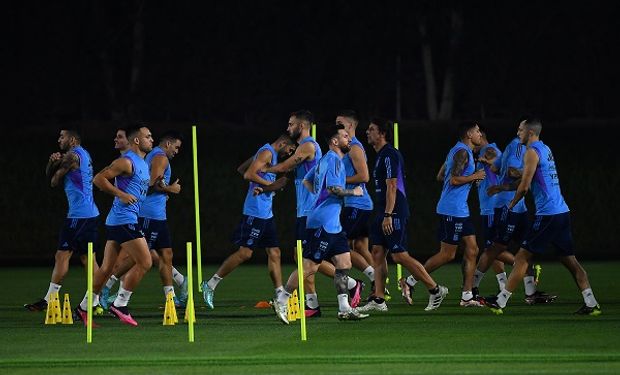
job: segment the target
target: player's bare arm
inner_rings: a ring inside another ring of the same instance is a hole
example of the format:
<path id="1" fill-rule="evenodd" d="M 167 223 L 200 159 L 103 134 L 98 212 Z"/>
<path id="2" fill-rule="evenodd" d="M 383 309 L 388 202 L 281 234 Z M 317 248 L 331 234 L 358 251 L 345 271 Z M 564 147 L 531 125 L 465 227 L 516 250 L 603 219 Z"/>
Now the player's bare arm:
<path id="1" fill-rule="evenodd" d="M 130 194 L 124 192 L 119 189 L 110 182 L 113 179 L 118 176 L 130 176 L 133 172 L 131 161 L 122 157 L 115 160 L 108 166 L 95 175 L 92 183 L 102 191 L 111 195 L 118 197 L 123 203 L 128 204 L 137 203 L 138 198 Z"/>
<path id="2" fill-rule="evenodd" d="M 362 196 L 363 194 L 363 189 L 359 186 L 354 187 L 356 188 L 350 189 L 346 189 L 339 186 L 328 186 L 327 189 L 329 193 L 335 195 L 339 197 L 354 196 Z"/>
<path id="3" fill-rule="evenodd" d="M 512 178 L 519 179 L 522 177 L 523 171 L 520 169 L 512 167 L 509 167 L 508 170 L 508 175 Z"/>
<path id="4" fill-rule="evenodd" d="M 60 182 L 65 175 L 72 170 L 77 168 L 79 165 L 79 159 L 77 155 L 73 152 L 68 152 L 60 159 L 58 167 L 52 176 L 50 186 L 54 187 L 58 186 Z"/>
<path id="5" fill-rule="evenodd" d="M 355 173 L 354 175 L 346 177 L 346 183 L 352 184 L 359 183 L 365 183 L 369 181 L 369 174 L 368 167 L 365 160 L 364 153 L 358 144 L 352 146 L 348 154 L 352 162 Z"/>
<path id="6" fill-rule="evenodd" d="M 385 216 L 382 223 L 382 227 L 384 234 L 389 235 L 393 232 L 393 223 L 392 216 L 396 201 L 397 189 L 397 178 L 391 178 L 386 180 L 386 195 Z"/>
<path id="7" fill-rule="evenodd" d="M 469 155 L 466 150 L 461 149 L 454 154 L 453 158 L 454 164 L 450 172 L 451 175 L 450 182 L 451 185 L 462 185 L 473 181 L 480 180 L 484 179 L 486 175 L 484 169 L 479 170 L 472 174 L 468 176 L 462 176 L 462 175 L 469 160 Z"/>
<path id="8" fill-rule="evenodd" d="M 514 197 L 507 208 L 511 209 L 526 195 L 530 188 L 533 177 L 539 162 L 539 157 L 537 153 L 532 149 L 528 149 L 524 156 L 524 166 L 523 175 Z"/>
<path id="9" fill-rule="evenodd" d="M 487 165 L 490 169 L 492 172 L 497 173 L 498 172 L 498 168 L 495 164 L 495 162 L 497 158 L 497 154 L 496 150 L 490 147 L 485 150 L 485 152 L 478 160 L 483 163 Z"/>
<path id="10" fill-rule="evenodd" d="M 59 152 L 55 152 L 50 155 L 47 166 L 46 167 L 46 176 L 51 177 L 51 176 L 57 169 L 60 165 L 60 162 L 62 158 L 62 154 Z"/>
<path id="11" fill-rule="evenodd" d="M 520 183 L 521 179 L 520 178 L 516 180 L 515 180 L 510 183 L 506 184 L 496 185 L 490 186 L 487 190 L 487 195 L 491 196 L 503 191 L 515 191 L 518 187 Z"/>
<path id="12" fill-rule="evenodd" d="M 243 176 L 251 164 L 254 158 L 252 157 L 251 157 L 246 160 L 237 168 L 237 172 L 241 175 Z"/>
<path id="13" fill-rule="evenodd" d="M 440 182 L 443 182 L 444 180 L 446 163 L 442 164 L 436 176 L 436 180 Z"/>
<path id="14" fill-rule="evenodd" d="M 245 180 L 256 183 L 262 186 L 262 187 L 271 185 L 272 182 L 265 179 L 258 174 L 262 169 L 266 168 L 271 161 L 272 155 L 269 150 L 262 150 L 251 163 L 245 172 L 243 176 Z"/>
<path id="15" fill-rule="evenodd" d="M 175 182 L 171 184 L 166 185 L 163 176 L 165 171 L 169 164 L 169 160 L 167 156 L 163 155 L 158 155 L 153 158 L 151 162 L 150 175 L 150 186 L 149 190 L 153 189 L 153 190 L 161 192 L 168 194 L 179 194 L 181 190 L 181 186 L 179 183 L 178 177 Z"/>
<path id="16" fill-rule="evenodd" d="M 293 155 L 281 163 L 274 166 L 269 166 L 268 168 L 264 168 L 263 171 L 273 173 L 280 173 L 287 172 L 293 169 L 306 160 L 313 160 L 315 153 L 315 148 L 313 142 L 307 142 L 298 147 Z"/>

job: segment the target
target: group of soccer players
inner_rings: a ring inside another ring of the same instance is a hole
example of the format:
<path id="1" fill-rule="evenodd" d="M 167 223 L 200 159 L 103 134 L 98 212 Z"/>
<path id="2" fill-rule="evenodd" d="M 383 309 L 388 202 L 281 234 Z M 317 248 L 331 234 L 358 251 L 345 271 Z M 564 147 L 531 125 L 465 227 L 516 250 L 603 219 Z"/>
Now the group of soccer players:
<path id="1" fill-rule="evenodd" d="M 74 250 L 79 253 L 83 263 L 86 263 L 86 252 L 89 241 L 96 250 L 98 233 L 99 211 L 93 199 L 93 185 L 115 197 L 105 222 L 107 239 L 101 266 L 94 260 L 93 295 L 93 307 L 103 306 L 124 323 L 134 326 L 138 324 L 131 315 L 127 306 L 132 294 L 144 275 L 154 264 L 158 262 L 164 293 L 174 295 L 173 278 L 181 288 L 181 295 L 174 301 L 182 306 L 187 296 L 187 281 L 172 265 L 172 245 L 166 217 L 166 202 L 170 194 L 177 194 L 182 190 L 178 179 L 171 184 L 171 169 L 169 160 L 179 153 L 183 138 L 177 131 L 171 131 L 161 135 L 158 147 L 153 147 L 153 138 L 148 127 L 142 123 L 132 127 L 118 130 L 115 139 L 115 147 L 120 151 L 120 156 L 94 176 L 91 156 L 81 145 L 81 138 L 77 131 L 70 129 L 61 130 L 58 141 L 61 152 L 51 154 L 46 170 L 53 188 L 63 182 L 69 208 L 61 233 L 52 276 L 48 291 L 43 299 L 25 306 L 28 310 L 37 311 L 46 309 L 52 294 L 57 293 L 68 270 L 69 259 Z M 87 324 L 87 294 L 75 309 L 74 316 Z M 117 295 L 107 299 L 110 289 L 119 276 L 121 281 Z"/>
<path id="2" fill-rule="evenodd" d="M 272 143 L 263 146 L 238 169 L 249 183 L 241 220 L 234 234 L 234 241 L 239 247 L 203 285 L 203 296 L 208 307 L 214 308 L 214 295 L 218 283 L 240 264 L 250 258 L 255 248 L 266 248 L 269 258 L 269 271 L 276 292 L 272 304 L 276 315 L 283 323 L 288 324 L 287 302 L 297 285 L 298 277 L 295 270 L 283 284 L 279 265 L 280 253 L 272 209 L 273 194 L 287 183 L 287 177 L 277 177 L 279 173 L 294 172 L 297 204 L 296 240 L 302 240 L 304 281 L 306 293 L 305 317 L 322 316 L 313 279 L 317 271 L 333 279 L 336 290 L 339 320 L 357 320 L 367 318 L 370 311 L 387 311 L 386 296 L 387 254 L 412 274 L 398 281 L 405 301 L 411 305 L 413 287 L 420 280 L 430 292 L 426 311 L 438 309 L 449 290 L 436 282 L 429 274 L 454 259 L 458 246 L 463 245 L 463 277 L 460 307 L 488 307 L 495 313 L 502 313 L 508 299 L 520 279 L 524 280 L 527 304 L 552 302 L 557 296 L 537 291 L 532 256 L 541 253 L 551 244 L 556 248 L 562 262 L 573 275 L 583 295 L 584 303 L 577 314 L 599 315 L 601 311 L 588 282 L 587 275 L 574 256 L 568 209 L 562 197 L 551 151 L 539 139 L 542 123 L 531 117 L 519 123 L 518 135 L 502 153 L 494 144 L 490 144 L 476 122 L 460 123 L 458 142 L 449 152 L 436 178 L 444 185 L 436 210 L 439 220 L 438 237 L 441 249 L 423 265 L 410 255 L 407 248 L 407 222 L 409 217 L 402 154 L 390 144 L 392 133 L 391 122 L 373 118 L 366 131 L 367 141 L 377 154 L 372 174 L 375 190 L 374 203 L 365 187 L 370 178 L 364 146 L 356 137 L 359 118 L 355 112 L 348 110 L 337 113 L 335 124 L 324 130 L 327 153 L 323 154 L 320 146 L 310 133 L 313 116 L 309 111 L 301 110 L 290 114 L 287 132 Z M 477 184 L 485 238 L 484 252 L 478 261 L 479 251 L 467 201 L 471 186 Z M 482 277 L 491 266 L 496 270 L 500 294 L 482 298 L 478 290 Z M 347 275 L 354 265 L 371 280 L 372 290 L 365 305 L 360 305 L 360 296 L 364 283 Z M 536 204 L 535 221 L 529 222 L 524 197 L 531 189 Z M 520 245 L 515 257 L 508 249 L 510 243 Z M 505 275 L 504 264 L 514 266 L 510 278 Z"/>
<path id="3" fill-rule="evenodd" d="M 552 302 L 556 297 L 537 290 L 531 259 L 552 244 L 582 292 L 584 304 L 576 313 L 596 316 L 602 312 L 590 286 L 586 272 L 575 258 L 568 209 L 560 191 L 558 176 L 551 151 L 540 139 L 542 124 L 538 119 L 528 118 L 520 122 L 516 138 L 501 152 L 486 136 L 474 121 L 459 124 L 457 143 L 449 152 L 436 177 L 444 185 L 437 206 L 439 251 L 422 264 L 409 254 L 407 246 L 407 226 L 410 213 L 407 201 L 403 156 L 391 144 L 392 122 L 378 118 L 371 120 L 366 131 L 367 142 L 377 154 L 372 173 L 375 194 L 372 200 L 366 186 L 371 176 L 364 147 L 355 135 L 360 119 L 354 111 L 346 110 L 337 114 L 335 124 L 324 129 L 327 152 L 323 154 L 320 144 L 309 134 L 314 120 L 312 112 L 301 110 L 290 115 L 286 134 L 263 146 L 237 169 L 249 183 L 241 219 L 232 239 L 238 248 L 202 286 L 205 303 L 213 310 L 215 291 L 220 281 L 251 256 L 255 248 L 264 248 L 268 256 L 268 270 L 276 293 L 271 303 L 279 320 L 288 325 L 288 300 L 298 285 L 297 269 L 283 282 L 280 263 L 281 254 L 272 208 L 274 194 L 288 183 L 287 172 L 294 173 L 297 206 L 295 238 L 302 242 L 306 317 L 320 317 L 321 311 L 314 281 L 317 271 L 334 280 L 338 304 L 338 320 L 357 320 L 367 318 L 368 312 L 389 310 L 386 303 L 387 253 L 411 275 L 398 281 L 405 302 L 413 304 L 412 291 L 419 280 L 430 291 L 426 311 L 437 309 L 448 293 L 448 288 L 437 283 L 429 274 L 454 259 L 458 246 L 463 245 L 463 278 L 460 305 L 464 307 L 488 306 L 494 313 L 502 313 L 512 293 L 523 278 L 527 304 Z M 165 295 L 174 294 L 173 279 L 182 290 L 175 303 L 182 306 L 187 296 L 187 281 L 172 265 L 172 246 L 166 220 L 166 202 L 170 194 L 179 194 L 181 187 L 178 180 L 171 184 L 170 160 L 179 152 L 183 137 L 175 131 L 164 133 L 154 149 L 151 131 L 143 124 L 116 132 L 115 146 L 122 154 L 94 177 L 90 154 L 81 146 L 79 134 L 73 130 L 62 130 L 58 141 L 61 151 L 51 155 L 46 170 L 53 187 L 63 182 L 70 209 L 61 232 L 55 266 L 45 299 L 24 306 L 30 310 L 44 310 L 52 294 L 59 291 L 73 250 L 79 252 L 84 265 L 87 242 L 97 245 L 98 211 L 93 199 L 92 185 L 113 196 L 114 200 L 106 221 L 107 240 L 101 267 L 94 261 L 94 305 L 104 307 L 126 324 L 137 325 L 127 307 L 131 295 L 143 276 L 157 262 Z M 477 185 L 486 246 L 480 256 L 467 201 L 472 185 Z M 483 276 L 491 266 L 496 271 L 500 293 L 496 296 L 482 298 L 477 290 Z M 360 305 L 363 282 L 348 275 L 353 265 L 371 281 L 371 292 L 365 305 Z M 531 190 L 536 207 L 535 221 L 529 222 L 524 197 Z M 76 317 L 86 322 L 87 296 L 75 310 Z M 120 277 L 121 282 L 117 295 L 109 297 L 110 289 Z M 515 255 L 508 251 L 510 243 L 520 245 Z M 505 276 L 504 263 L 513 266 L 510 276 Z"/>

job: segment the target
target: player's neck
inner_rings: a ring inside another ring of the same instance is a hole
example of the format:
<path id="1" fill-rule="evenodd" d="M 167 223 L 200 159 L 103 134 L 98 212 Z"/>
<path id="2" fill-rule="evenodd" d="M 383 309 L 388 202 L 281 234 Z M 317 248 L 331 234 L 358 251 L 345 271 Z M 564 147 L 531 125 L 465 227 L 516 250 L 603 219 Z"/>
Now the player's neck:
<path id="1" fill-rule="evenodd" d="M 534 143 L 535 142 L 540 141 L 540 137 L 535 137 L 533 136 L 529 138 L 526 145 L 528 146 L 526 147 L 532 146 L 530 145 Z"/>
<path id="2" fill-rule="evenodd" d="M 341 149 L 337 146 L 330 145 L 330 150 L 334 152 L 342 159 L 344 155 L 344 154 Z"/>
<path id="3" fill-rule="evenodd" d="M 387 141 L 383 140 L 380 141 L 374 145 L 373 146 L 373 147 L 377 153 L 378 152 L 386 145 L 387 145 Z"/>
<path id="4" fill-rule="evenodd" d="M 299 139 L 297 139 L 297 143 L 301 142 L 301 141 L 310 136 L 310 131 L 306 129 L 304 129 L 300 134 Z"/>
<path id="5" fill-rule="evenodd" d="M 472 143 L 471 139 L 461 139 L 460 141 L 466 145 L 472 150 L 475 148 L 473 143 Z"/>

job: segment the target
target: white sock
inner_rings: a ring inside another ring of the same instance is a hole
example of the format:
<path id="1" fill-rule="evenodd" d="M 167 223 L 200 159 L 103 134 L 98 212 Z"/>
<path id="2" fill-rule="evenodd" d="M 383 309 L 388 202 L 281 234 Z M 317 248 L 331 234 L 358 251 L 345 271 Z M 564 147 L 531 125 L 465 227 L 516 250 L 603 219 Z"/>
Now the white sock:
<path id="1" fill-rule="evenodd" d="M 485 274 L 486 273 L 484 273 L 480 271 L 476 268 L 474 275 L 474 279 L 473 282 L 474 282 L 473 286 L 477 288 L 479 287 L 481 281 Z"/>
<path id="2" fill-rule="evenodd" d="M 185 280 L 185 278 L 176 268 L 172 267 L 172 276 L 177 286 L 181 286 Z"/>
<path id="3" fill-rule="evenodd" d="M 164 295 L 167 299 L 168 294 L 171 293 L 172 293 L 173 297 L 175 297 L 174 287 L 171 285 L 167 286 L 163 286 L 163 289 Z"/>
<path id="4" fill-rule="evenodd" d="M 119 287 L 119 291 L 122 288 L 124 288 L 124 277 L 121 277 L 120 280 Z"/>
<path id="5" fill-rule="evenodd" d="M 86 311 L 88 307 L 88 292 L 86 292 L 84 297 L 79 306 L 82 310 Z M 99 303 L 99 295 L 95 293 L 93 293 L 93 307 L 97 306 Z"/>
<path id="6" fill-rule="evenodd" d="M 498 294 L 497 298 L 497 302 L 500 307 L 503 308 L 505 307 L 509 298 L 511 297 L 512 293 L 508 291 L 505 289 L 504 289 Z"/>
<path id="7" fill-rule="evenodd" d="M 283 292 L 277 295 L 277 299 L 279 303 L 283 305 L 287 304 L 290 297 L 291 297 L 291 293 L 287 292 L 285 288 L 283 291 Z"/>
<path id="8" fill-rule="evenodd" d="M 281 293 L 285 292 L 285 290 L 283 286 L 281 285 L 275 289 L 275 295 L 276 297 L 280 295 Z"/>
<path id="9" fill-rule="evenodd" d="M 593 292 L 591 288 L 587 288 L 582 291 L 582 295 L 584 300 L 584 303 L 589 307 L 594 307 L 598 305 L 598 303 L 595 298 Z"/>
<path id="10" fill-rule="evenodd" d="M 409 276 L 408 276 L 406 280 L 407 284 L 411 287 L 414 287 L 417 282 L 417 280 L 411 275 Z"/>
<path id="11" fill-rule="evenodd" d="M 47 293 L 44 298 L 46 302 L 49 302 L 50 300 L 50 295 L 53 293 L 59 293 L 60 289 L 61 289 L 62 285 L 50 282 L 49 287 Z"/>
<path id="12" fill-rule="evenodd" d="M 374 280 L 374 269 L 372 266 L 368 266 L 363 272 L 369 279 L 372 283 Z"/>
<path id="13" fill-rule="evenodd" d="M 306 299 L 305 302 L 308 307 L 308 308 L 315 309 L 319 307 L 318 297 L 316 293 L 314 294 L 307 294 L 305 295 Z"/>
<path id="14" fill-rule="evenodd" d="M 497 283 L 498 281 L 499 290 L 505 289 L 505 288 L 507 281 L 507 277 L 506 272 L 504 272 L 496 274 Z"/>
<path id="15" fill-rule="evenodd" d="M 208 280 L 207 285 L 214 291 L 219 283 L 223 278 L 216 274 L 214 274 L 211 279 Z"/>
<path id="16" fill-rule="evenodd" d="M 347 277 L 347 289 L 349 290 L 354 289 L 357 284 L 357 282 L 354 278 L 350 277 Z"/>
<path id="17" fill-rule="evenodd" d="M 340 294 L 337 296 L 339 308 L 340 313 L 341 312 L 346 312 L 351 310 L 352 308 L 350 307 L 349 300 L 349 296 L 346 294 Z"/>
<path id="18" fill-rule="evenodd" d="M 114 306 L 119 307 L 123 307 L 127 306 L 133 292 L 120 287 L 116 298 L 113 304 Z"/>
<path id="19" fill-rule="evenodd" d="M 473 295 L 472 291 L 462 291 L 462 300 L 464 301 L 468 301 L 473 299 Z"/>
<path id="20" fill-rule="evenodd" d="M 525 288 L 525 292 L 526 296 L 533 295 L 536 291 L 536 287 L 535 280 L 534 276 L 525 276 L 523 279 Z"/>
<path id="21" fill-rule="evenodd" d="M 113 289 L 112 288 L 118 279 L 115 275 L 112 275 L 108 280 L 105 285 L 106 288 L 111 289 Z"/>

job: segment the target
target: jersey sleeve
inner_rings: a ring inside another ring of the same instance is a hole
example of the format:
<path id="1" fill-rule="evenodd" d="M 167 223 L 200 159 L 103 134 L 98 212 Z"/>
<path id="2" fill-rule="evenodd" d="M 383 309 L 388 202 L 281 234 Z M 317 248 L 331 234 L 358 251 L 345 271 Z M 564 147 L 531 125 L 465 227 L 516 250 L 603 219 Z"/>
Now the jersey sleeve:
<path id="1" fill-rule="evenodd" d="M 341 160 L 333 157 L 328 160 L 328 166 L 325 177 L 326 187 L 345 187 L 345 182 L 346 178 L 344 174 L 344 166 Z"/>
<path id="2" fill-rule="evenodd" d="M 383 166 L 385 169 L 385 178 L 388 179 L 397 178 L 400 167 L 400 160 L 395 152 L 390 152 L 385 155 L 383 162 Z"/>

